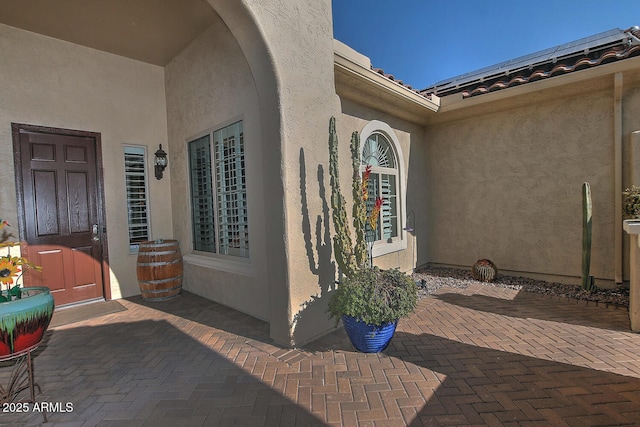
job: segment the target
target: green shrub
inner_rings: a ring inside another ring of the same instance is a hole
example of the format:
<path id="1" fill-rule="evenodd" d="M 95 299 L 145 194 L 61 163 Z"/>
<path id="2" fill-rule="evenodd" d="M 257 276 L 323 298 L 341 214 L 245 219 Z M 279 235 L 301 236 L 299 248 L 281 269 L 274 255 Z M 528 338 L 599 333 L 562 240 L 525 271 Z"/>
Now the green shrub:
<path id="1" fill-rule="evenodd" d="M 624 199 L 624 212 L 627 217 L 634 218 L 640 218 L 640 187 L 633 185 L 633 186 L 623 191 Z"/>
<path id="2" fill-rule="evenodd" d="M 343 315 L 351 316 L 370 325 L 380 325 L 384 323 L 395 321 L 402 317 L 407 317 L 414 309 L 417 303 L 417 288 L 415 282 L 407 275 L 396 269 L 382 271 L 376 267 L 359 269 L 349 277 L 345 277 L 331 296 L 328 306 L 328 311 L 337 323 Z"/>

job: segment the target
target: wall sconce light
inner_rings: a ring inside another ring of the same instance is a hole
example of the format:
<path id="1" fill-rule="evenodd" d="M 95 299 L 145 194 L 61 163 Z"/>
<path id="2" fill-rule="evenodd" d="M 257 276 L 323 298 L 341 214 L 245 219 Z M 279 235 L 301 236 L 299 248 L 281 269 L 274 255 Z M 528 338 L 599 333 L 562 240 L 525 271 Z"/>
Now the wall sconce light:
<path id="1" fill-rule="evenodd" d="M 160 144 L 158 150 L 154 153 L 155 177 L 159 180 L 163 178 L 163 173 L 167 166 L 168 165 L 167 154 L 166 152 L 162 150 L 162 145 Z"/>

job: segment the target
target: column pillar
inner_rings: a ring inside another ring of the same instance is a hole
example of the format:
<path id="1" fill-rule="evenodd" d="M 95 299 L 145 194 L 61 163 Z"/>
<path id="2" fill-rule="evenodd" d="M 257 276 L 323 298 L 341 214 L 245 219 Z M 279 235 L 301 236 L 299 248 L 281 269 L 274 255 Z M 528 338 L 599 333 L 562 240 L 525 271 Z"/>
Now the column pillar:
<path id="1" fill-rule="evenodd" d="M 624 220 L 623 227 L 630 237 L 630 254 L 629 258 L 630 264 L 630 286 L 629 313 L 632 332 L 640 332 L 640 249 L 638 237 L 640 233 L 640 220 Z"/>

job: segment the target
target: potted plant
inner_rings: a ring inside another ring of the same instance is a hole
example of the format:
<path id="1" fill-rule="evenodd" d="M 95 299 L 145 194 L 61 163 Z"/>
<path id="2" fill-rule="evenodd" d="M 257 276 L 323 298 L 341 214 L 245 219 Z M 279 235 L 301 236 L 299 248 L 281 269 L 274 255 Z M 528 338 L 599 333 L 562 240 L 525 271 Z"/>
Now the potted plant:
<path id="1" fill-rule="evenodd" d="M 329 301 L 329 311 L 336 320 L 341 319 L 348 335 L 355 348 L 362 352 L 378 352 L 385 349 L 393 336 L 399 319 L 408 315 L 414 310 L 417 300 L 417 291 L 415 283 L 405 274 L 396 269 L 382 271 L 376 267 L 365 267 L 357 270 L 354 274 L 343 279 Z"/>
<path id="2" fill-rule="evenodd" d="M 0 257 L 0 360 L 10 358 L 30 351 L 40 343 L 47 329 L 53 314 L 54 302 L 48 287 L 34 287 L 24 288 L 20 286 L 19 281 L 24 269 L 30 268 L 40 271 L 40 267 L 33 264 L 23 257 L 12 254 L 11 248 L 20 244 L 8 241 L 11 236 L 6 229 L 8 222 L 0 220 L 0 229 L 2 233 L 0 237 L 0 248 L 7 248 L 7 254 Z M 3 285 L 7 289 L 2 289 Z"/>
<path id="3" fill-rule="evenodd" d="M 370 254 L 371 244 L 367 245 L 365 237 L 365 225 L 368 221 L 371 227 L 375 230 L 379 211 L 383 202 L 379 197 L 370 206 L 371 212 L 367 213 L 366 203 L 368 198 L 367 183 L 370 172 L 368 167 L 361 178 L 360 169 L 360 141 L 357 131 L 352 134 L 351 147 L 353 174 L 352 190 L 354 199 L 352 213 L 356 239 L 354 245 L 347 219 L 346 202 L 341 192 L 339 183 L 337 139 L 334 116 L 329 125 L 330 174 L 332 214 L 335 231 L 333 242 L 335 258 L 339 268 L 340 276 L 337 288 L 330 297 L 328 308 L 330 315 L 338 322 L 342 320 L 346 332 L 355 348 L 363 352 L 380 352 L 386 348 L 392 337 L 399 319 L 407 316 L 414 310 L 417 303 L 417 287 L 411 278 L 397 269 L 383 271 L 373 266 Z"/>

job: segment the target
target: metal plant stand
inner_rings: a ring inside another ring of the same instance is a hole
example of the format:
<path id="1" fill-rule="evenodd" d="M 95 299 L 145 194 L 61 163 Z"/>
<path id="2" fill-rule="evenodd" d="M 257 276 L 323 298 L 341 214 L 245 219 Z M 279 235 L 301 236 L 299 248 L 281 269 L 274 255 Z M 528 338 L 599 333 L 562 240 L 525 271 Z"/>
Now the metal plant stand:
<path id="1" fill-rule="evenodd" d="M 0 359 L 0 362 L 14 361 L 11 374 L 6 387 L 0 383 L 0 403 L 3 407 L 7 404 L 18 403 L 17 408 L 24 408 L 18 405 L 22 403 L 30 403 L 28 409 L 21 412 L 30 412 L 36 402 L 35 397 L 35 389 L 37 388 L 39 394 L 43 393 L 38 383 L 35 383 L 34 374 L 32 352 L 38 347 L 36 346 L 27 350 L 2 359 Z M 29 390 L 29 399 L 15 402 L 18 396 L 27 389 Z M 47 422 L 47 416 L 46 411 L 42 410 L 44 422 Z"/>

